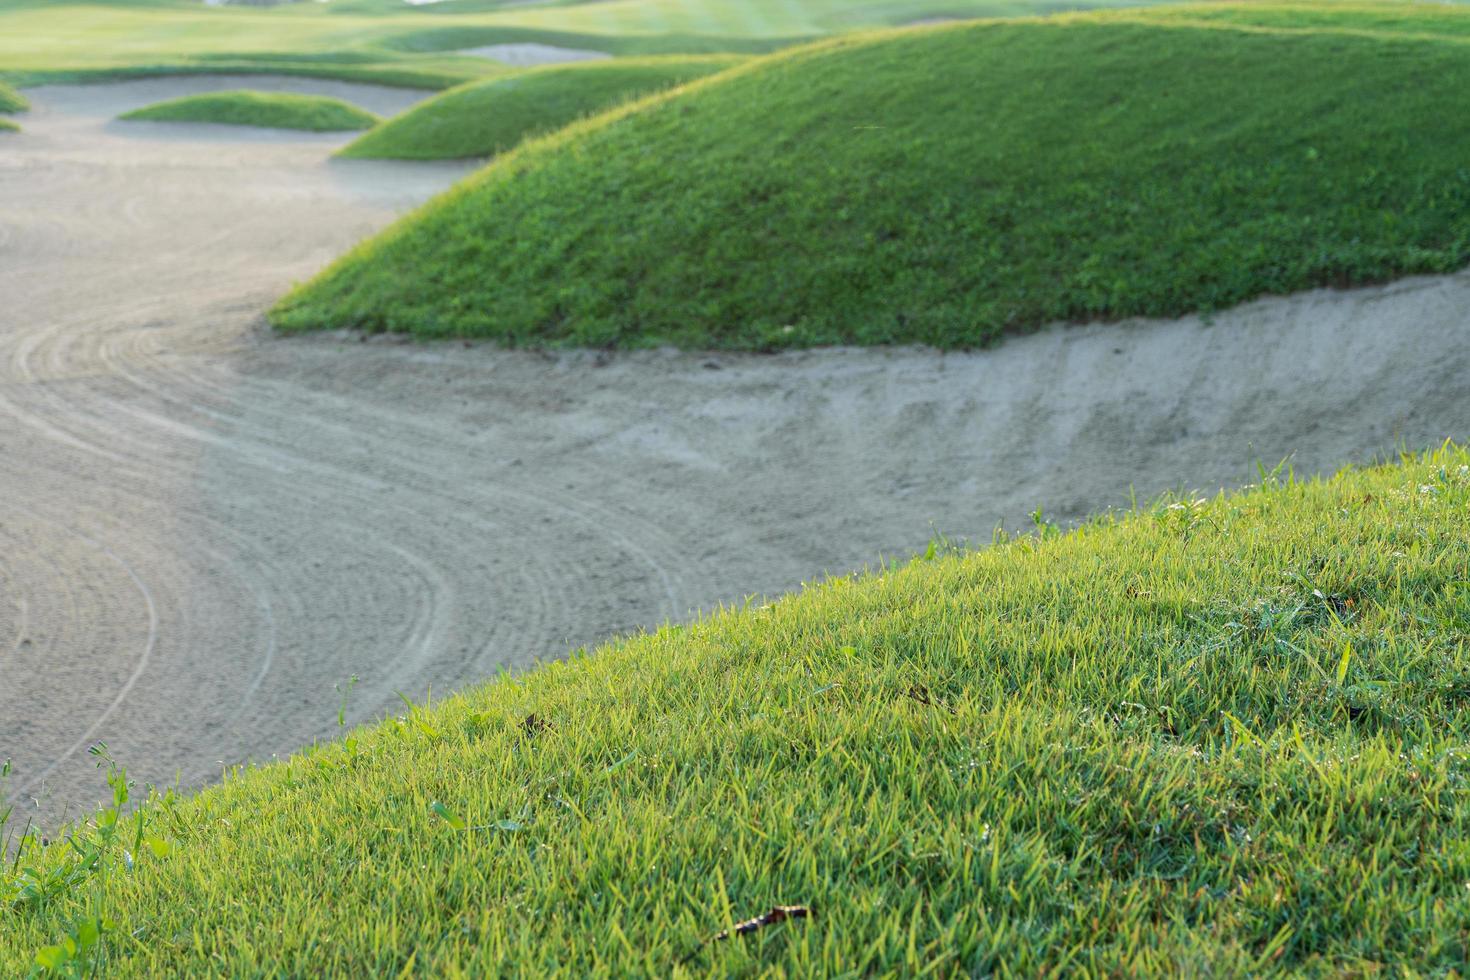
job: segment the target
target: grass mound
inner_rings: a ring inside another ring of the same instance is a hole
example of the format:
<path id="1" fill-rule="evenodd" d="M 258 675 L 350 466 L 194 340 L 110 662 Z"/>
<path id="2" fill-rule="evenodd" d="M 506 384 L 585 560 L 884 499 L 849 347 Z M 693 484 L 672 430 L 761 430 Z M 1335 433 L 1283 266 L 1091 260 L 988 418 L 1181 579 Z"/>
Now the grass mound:
<path id="1" fill-rule="evenodd" d="M 377 116 L 340 99 L 287 93 L 268 93 L 244 90 L 188 96 L 158 103 L 127 113 L 120 117 L 125 120 L 144 121 L 194 122 L 319 131 L 367 130 L 379 121 Z"/>
<path id="2" fill-rule="evenodd" d="M 425 708 L 272 766 L 241 773 L 189 800 L 153 803 L 143 832 L 125 820 L 115 834 L 139 855 L 131 871 L 86 871 L 84 854 L 114 826 L 106 819 L 73 844 L 29 842 L 12 877 L 0 962 L 23 968 L 35 950 L 110 918 L 99 946 L 103 975 L 213 974 L 486 975 L 504 972 L 600 975 L 908 974 L 1371 974 L 1398 962 L 1422 974 L 1460 969 L 1469 907 L 1470 721 L 1470 453 L 1449 449 L 1403 464 L 1306 484 L 1288 480 L 1215 501 L 1177 499 L 1064 536 L 1051 529 L 970 555 L 938 554 L 881 576 L 839 579 L 775 603 L 659 631 Z M 814 915 L 716 942 L 714 934 L 780 905 L 807 905 Z"/>
<path id="3" fill-rule="evenodd" d="M 710 56 L 637 59 L 552 66 L 505 77 L 470 83 L 441 94 L 381 124 L 340 152 L 342 156 L 409 159 L 429 159 L 489 156 L 507 151 L 528 137 L 550 131 L 639 95 L 684 83 L 729 68 L 740 61 L 735 57 Z"/>
<path id="4" fill-rule="evenodd" d="M 0 113 L 15 113 L 24 111 L 29 108 L 28 101 L 14 88 L 4 82 L 0 82 Z"/>
<path id="5" fill-rule="evenodd" d="M 1453 39 L 1381 37 L 1344 31 L 1345 16 L 1329 31 L 1154 23 L 1097 15 L 1038 21 L 960 25 L 827 42 L 771 56 L 526 146 L 351 253 L 277 306 L 272 319 L 283 330 L 352 326 L 427 336 L 478 335 L 510 343 L 755 348 L 841 343 L 917 342 L 967 347 L 1051 321 L 1185 313 L 1223 307 L 1258 295 L 1452 269 L 1470 260 L 1470 124 L 1442 117 L 1470 80 L 1470 48 Z"/>

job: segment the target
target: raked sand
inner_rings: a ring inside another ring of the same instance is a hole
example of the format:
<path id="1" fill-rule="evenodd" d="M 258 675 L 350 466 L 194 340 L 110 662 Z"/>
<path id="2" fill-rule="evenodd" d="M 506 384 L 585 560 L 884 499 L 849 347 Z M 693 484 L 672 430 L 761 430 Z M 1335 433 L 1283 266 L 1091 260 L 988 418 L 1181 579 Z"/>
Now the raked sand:
<path id="1" fill-rule="evenodd" d="M 1470 436 L 1470 280 L 1463 275 L 1255 302 L 1212 319 L 1056 328 L 976 353 L 847 349 L 776 355 L 528 353 L 454 344 L 423 346 L 337 335 L 276 339 L 260 314 L 286 287 L 467 171 L 464 166 L 329 160 L 345 137 L 111 121 L 117 113 L 167 96 L 244 85 L 343 95 L 377 112 L 401 109 L 417 94 L 336 83 L 249 77 L 34 89 L 25 134 L 0 141 L 0 693 L 0 755 L 16 760 L 9 794 L 48 822 L 105 789 L 84 748 L 103 739 L 138 779 L 195 786 L 217 778 L 221 765 L 267 759 L 336 733 L 337 683 L 357 674 L 348 720 L 364 723 L 400 706 L 395 691 L 422 699 L 622 633 L 921 550 L 933 530 L 984 542 L 998 523 L 1021 529 L 1036 506 L 1062 522 L 1177 487 L 1210 491 L 1253 481 L 1257 463 L 1291 457 L 1300 475 Z"/>
<path id="2" fill-rule="evenodd" d="M 545 65 L 594 60 L 604 60 L 612 57 L 609 53 L 595 50 L 570 48 L 537 43 L 506 43 L 460 50 L 460 54 L 487 58 L 516 67 L 532 67 Z"/>

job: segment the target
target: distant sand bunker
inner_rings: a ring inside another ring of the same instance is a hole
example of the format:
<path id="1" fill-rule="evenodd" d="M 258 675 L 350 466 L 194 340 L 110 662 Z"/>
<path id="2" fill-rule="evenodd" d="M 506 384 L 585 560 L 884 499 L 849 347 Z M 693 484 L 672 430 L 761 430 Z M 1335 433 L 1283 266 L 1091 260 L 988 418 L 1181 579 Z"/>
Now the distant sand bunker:
<path id="1" fill-rule="evenodd" d="M 507 43 L 464 49 L 460 53 L 494 60 L 517 67 L 531 67 L 540 65 L 606 59 L 612 57 L 609 53 L 587 49 L 578 49 L 535 43 Z"/>

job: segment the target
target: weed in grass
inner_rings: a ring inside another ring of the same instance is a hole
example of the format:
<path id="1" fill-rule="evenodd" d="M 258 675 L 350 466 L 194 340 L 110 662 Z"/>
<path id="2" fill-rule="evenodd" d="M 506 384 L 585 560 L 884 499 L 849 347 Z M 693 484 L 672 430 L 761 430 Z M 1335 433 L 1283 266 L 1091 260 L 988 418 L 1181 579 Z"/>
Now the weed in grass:
<path id="1" fill-rule="evenodd" d="M 73 978 L 80 978 L 100 975 L 105 935 L 116 927 L 110 920 L 93 915 L 73 920 L 60 942 L 43 947 L 35 954 L 34 965 L 37 970 L 48 975 Z"/>
<path id="2" fill-rule="evenodd" d="M 395 692 L 408 709 L 407 714 L 401 719 L 397 719 L 401 727 L 405 721 L 429 739 L 439 739 L 440 731 L 427 720 L 427 710 L 421 706 L 415 705 L 403 692 Z M 430 696 L 430 708 L 433 700 Z"/>
<path id="3" fill-rule="evenodd" d="M 103 742 L 89 748 L 111 791 L 112 803 L 99 809 L 90 820 L 64 834 L 60 842 L 51 844 L 31 834 L 29 824 L 21 836 L 8 869 L 0 873 L 0 908 L 36 919 L 46 918 L 59 905 L 71 910 L 58 919 L 62 932 L 57 940 L 41 946 L 29 962 L 32 972 L 65 977 L 98 976 L 108 955 L 106 937 L 116 929 L 107 912 L 109 900 L 106 885 L 119 870 L 131 875 L 144 852 L 159 860 L 175 849 L 167 839 L 150 831 L 150 808 L 146 805 L 135 810 L 125 831 L 124 813 L 132 797 L 133 786 L 125 769 L 112 756 Z M 171 822 L 178 825 L 180 813 L 170 793 L 158 798 L 150 789 L 150 802 L 160 801 Z M 13 812 L 8 807 L 0 812 L 0 831 Z M 8 774 L 8 763 L 1 774 Z"/>
<path id="4" fill-rule="evenodd" d="M 348 697 L 360 678 L 354 673 L 344 684 L 334 685 L 334 689 L 339 693 L 341 698 L 337 715 L 337 724 L 340 729 L 345 728 L 346 722 L 346 710 Z"/>
<path id="5" fill-rule="evenodd" d="M 345 732 L 346 726 L 346 711 L 349 695 L 359 679 L 354 673 L 344 684 L 339 683 L 333 687 L 340 695 L 339 709 L 337 715 L 337 723 L 339 732 Z M 347 733 L 343 735 L 342 743 L 346 751 L 348 764 L 358 760 L 359 740 L 355 734 Z"/>

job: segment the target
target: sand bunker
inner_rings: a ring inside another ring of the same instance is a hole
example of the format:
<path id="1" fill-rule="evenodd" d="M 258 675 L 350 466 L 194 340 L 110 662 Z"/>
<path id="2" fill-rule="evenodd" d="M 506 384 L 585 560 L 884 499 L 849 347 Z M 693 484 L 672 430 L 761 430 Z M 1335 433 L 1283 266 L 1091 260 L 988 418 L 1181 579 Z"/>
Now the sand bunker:
<path id="1" fill-rule="evenodd" d="M 594 50 L 568 48 L 536 43 L 507 43 L 464 49 L 457 53 L 491 59 L 516 67 L 532 67 L 542 65 L 607 59 L 613 56 L 608 53 Z"/>
<path id="2" fill-rule="evenodd" d="M 912 350 L 831 350 L 768 357 L 669 353 L 544 355 L 333 336 L 275 339 L 262 330 L 259 313 L 283 289 L 465 171 L 465 167 L 326 160 L 333 143 L 306 137 L 251 141 L 119 134 L 106 121 L 147 93 L 129 85 L 33 90 L 25 137 L 0 145 L 0 257 L 0 734 L 0 747 L 17 762 L 12 798 L 43 797 L 42 820 L 102 795 L 84 747 L 104 738 L 136 779 L 193 786 L 218 777 L 220 764 L 268 758 L 336 733 L 337 683 L 356 673 L 349 723 L 401 709 L 394 692 L 438 694 L 620 632 L 921 549 L 934 529 L 985 542 L 996 523 L 1025 528 L 1034 507 L 1063 521 L 1178 486 L 1211 490 L 1255 480 L 1255 461 L 1293 456 L 1299 474 L 1470 435 L 1467 275 L 1257 302 L 1213 318 L 1054 329 L 969 355 Z"/>

